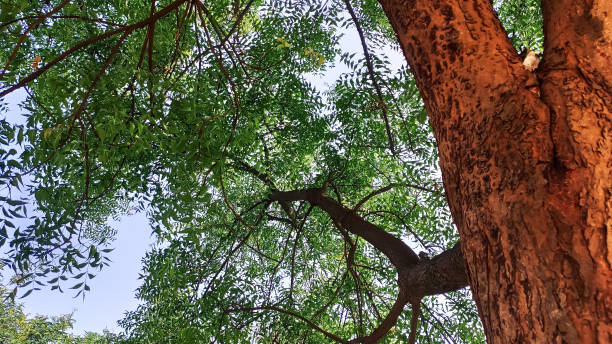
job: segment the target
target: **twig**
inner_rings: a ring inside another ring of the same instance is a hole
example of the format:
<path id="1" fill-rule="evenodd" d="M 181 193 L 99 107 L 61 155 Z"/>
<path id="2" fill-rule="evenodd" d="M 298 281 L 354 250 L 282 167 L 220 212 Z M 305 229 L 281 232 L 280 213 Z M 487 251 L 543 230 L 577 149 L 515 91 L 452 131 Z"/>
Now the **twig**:
<path id="1" fill-rule="evenodd" d="M 152 16 L 144 20 L 134 24 L 101 34 L 78 43 L 61 54 L 49 63 L 44 65 L 34 72 L 21 79 L 18 83 L 11 86 L 0 93 L 0 98 L 24 86 L 42 74 L 50 68 L 63 60 L 75 52 L 87 46 L 96 42 L 113 36 L 123 32 L 132 32 L 135 30 L 142 28 L 166 15 L 183 4 L 186 0 L 176 0 L 168 6 L 156 13 Z"/>
<path id="2" fill-rule="evenodd" d="M 290 311 L 274 306 L 260 306 L 256 307 L 249 307 L 235 308 L 226 310 L 226 312 L 249 312 L 265 310 L 270 310 L 274 311 L 294 317 L 304 322 L 313 329 L 321 333 L 327 337 L 338 342 L 343 343 L 348 343 L 347 341 L 323 329 L 310 320 L 299 314 L 294 312 Z"/>
<path id="3" fill-rule="evenodd" d="M 8 58 L 6 63 L 3 69 L 0 73 L 0 79 L 2 79 L 4 75 L 20 48 L 23 41 L 27 38 L 27 34 L 33 29 L 37 28 L 47 18 L 60 10 L 70 2 L 70 0 L 65 0 L 49 12 L 42 16 L 35 22 L 27 28 L 25 32 L 21 35 L 13 50 Z"/>
<path id="4" fill-rule="evenodd" d="M 385 123 L 385 127 L 388 138 L 389 144 L 389 148 L 392 154 L 396 155 L 395 147 L 387 113 L 385 104 L 383 98 L 381 89 L 376 79 L 374 69 L 365 38 L 363 31 L 356 16 L 353 8 L 349 0 L 344 0 L 347 9 L 354 23 L 359 35 L 367 66 L 369 75 L 375 88 L 377 95 L 381 104 L 380 108 L 382 112 L 382 116 Z"/>

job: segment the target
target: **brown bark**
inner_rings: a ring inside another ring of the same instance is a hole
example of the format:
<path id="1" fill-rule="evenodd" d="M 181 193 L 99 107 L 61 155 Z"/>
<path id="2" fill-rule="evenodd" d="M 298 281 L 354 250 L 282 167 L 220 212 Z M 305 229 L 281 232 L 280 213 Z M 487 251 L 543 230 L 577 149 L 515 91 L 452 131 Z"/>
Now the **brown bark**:
<path id="1" fill-rule="evenodd" d="M 423 97 L 438 145 L 443 178 L 450 207 L 459 231 L 470 283 L 489 343 L 612 343 L 612 68 L 612 4 L 609 0 L 591 1 L 559 0 L 542 1 L 546 35 L 543 62 L 535 73 L 527 71 L 508 39 L 488 0 L 405 1 L 380 0 L 396 33 Z"/>

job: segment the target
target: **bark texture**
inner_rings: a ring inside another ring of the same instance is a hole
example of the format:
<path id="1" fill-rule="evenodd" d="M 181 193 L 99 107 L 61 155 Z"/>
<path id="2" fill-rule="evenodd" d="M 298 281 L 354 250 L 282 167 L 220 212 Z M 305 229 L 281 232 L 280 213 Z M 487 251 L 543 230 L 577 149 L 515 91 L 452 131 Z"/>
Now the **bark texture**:
<path id="1" fill-rule="evenodd" d="M 448 199 L 459 233 L 470 282 L 489 343 L 612 343 L 612 66 L 612 1 L 543 0 L 545 47 L 542 64 L 535 72 L 527 71 L 509 41 L 488 0 L 380 0 L 396 33 L 423 97 L 439 148 L 441 167 Z"/>

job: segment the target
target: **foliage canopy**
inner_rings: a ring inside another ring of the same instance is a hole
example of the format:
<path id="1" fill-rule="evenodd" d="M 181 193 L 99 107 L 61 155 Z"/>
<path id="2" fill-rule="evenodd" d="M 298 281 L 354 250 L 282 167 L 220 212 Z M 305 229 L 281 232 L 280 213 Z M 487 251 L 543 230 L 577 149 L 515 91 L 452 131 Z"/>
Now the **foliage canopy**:
<path id="1" fill-rule="evenodd" d="M 436 147 L 418 91 L 407 67 L 397 63 L 399 51 L 393 31 L 376 1 L 186 1 L 92 0 L 35 2 L 0 0 L 0 97 L 22 88 L 28 93 L 22 107 L 26 122 L 0 121 L 0 205 L 5 215 L 0 220 L 0 245 L 7 251 L 2 261 L 16 272 L 17 287 L 28 293 L 45 285 L 57 290 L 73 289 L 78 295 L 89 290 L 88 281 L 105 265 L 114 233 L 106 219 L 134 211 L 146 211 L 161 245 L 146 255 L 143 283 L 137 294 L 145 302 L 121 322 L 133 342 L 325 342 L 332 336 L 348 339 L 369 334 L 387 314 L 398 291 L 396 271 L 385 256 L 362 239 L 334 223 L 327 212 L 304 201 L 293 202 L 273 201 L 273 192 L 319 188 L 348 209 L 431 257 L 452 246 L 458 240 L 445 200 L 437 164 Z M 483 342 L 483 336 L 469 292 L 461 291 L 425 299 L 418 336 L 425 342 Z M 517 48 L 541 49 L 541 27 L 538 1 L 496 1 L 496 8 Z M 390 343 L 408 340 L 411 313 L 406 310 L 384 340 Z"/>

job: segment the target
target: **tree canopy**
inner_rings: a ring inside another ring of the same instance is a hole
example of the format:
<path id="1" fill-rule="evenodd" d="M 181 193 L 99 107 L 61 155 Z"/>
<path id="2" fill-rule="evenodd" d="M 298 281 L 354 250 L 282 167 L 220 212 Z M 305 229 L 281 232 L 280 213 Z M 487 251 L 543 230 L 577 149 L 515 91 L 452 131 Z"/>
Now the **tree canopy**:
<path id="1" fill-rule="evenodd" d="M 53 0 L 41 2 L 22 0 L 0 2 L 0 98 L 22 88 L 28 94 L 21 107 L 26 123 L 5 119 L 0 122 L 0 203 L 4 216 L 0 220 L 0 246 L 4 249 L 3 263 L 15 272 L 13 298 L 43 287 L 85 293 L 97 271 L 107 264 L 115 232 L 107 220 L 131 212 L 146 212 L 159 243 L 144 259 L 143 283 L 137 294 L 144 303 L 121 321 L 132 343 L 243 342 L 279 343 L 345 341 L 381 332 L 386 343 L 406 342 L 420 317 L 415 336 L 422 342 L 480 343 L 485 340 L 469 290 L 424 287 L 423 300 L 403 299 L 403 288 L 398 282 L 398 259 L 386 245 L 399 245 L 410 259 L 428 260 L 454 247 L 458 239 L 446 202 L 437 160 L 437 149 L 418 90 L 407 66 L 391 58 L 400 53 L 394 33 L 377 1 L 151 0 Z M 542 50 L 540 1 L 499 0 L 493 4 L 516 49 Z M 407 302 L 414 307 L 401 311 Z"/>

